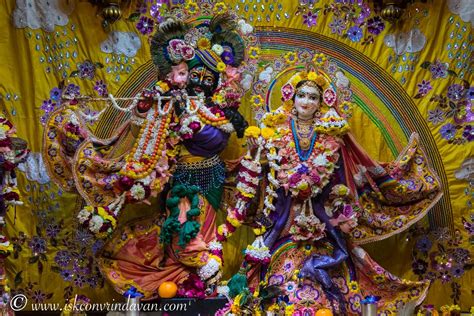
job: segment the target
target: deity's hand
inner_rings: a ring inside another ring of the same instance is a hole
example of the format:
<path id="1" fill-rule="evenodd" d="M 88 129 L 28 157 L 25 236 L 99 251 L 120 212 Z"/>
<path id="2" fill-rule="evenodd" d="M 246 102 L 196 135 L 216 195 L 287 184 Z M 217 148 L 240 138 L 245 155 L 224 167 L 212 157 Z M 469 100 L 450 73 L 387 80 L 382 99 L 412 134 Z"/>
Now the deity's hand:
<path id="1" fill-rule="evenodd" d="M 252 137 L 248 137 L 247 140 L 247 145 L 248 149 L 252 151 L 258 147 L 258 142 L 256 138 Z"/>
<path id="2" fill-rule="evenodd" d="M 355 220 L 351 219 L 347 221 L 340 224 L 339 226 L 342 232 L 349 234 L 353 229 L 354 228 L 357 226 L 357 222 Z"/>

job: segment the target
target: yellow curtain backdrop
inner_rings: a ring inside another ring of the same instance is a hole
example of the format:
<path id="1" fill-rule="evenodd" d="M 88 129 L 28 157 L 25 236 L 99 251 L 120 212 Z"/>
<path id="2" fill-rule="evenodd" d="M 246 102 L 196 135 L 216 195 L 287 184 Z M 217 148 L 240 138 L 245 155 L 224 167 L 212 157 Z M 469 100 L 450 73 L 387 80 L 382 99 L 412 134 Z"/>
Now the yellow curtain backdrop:
<path id="1" fill-rule="evenodd" d="M 450 115 L 440 115 L 461 107 L 469 112 L 468 103 L 459 105 L 449 103 L 456 87 L 465 81 L 472 84 L 472 24 L 450 6 L 450 1 L 435 0 L 425 4 L 415 3 L 408 6 L 402 23 L 394 24 L 385 23 L 385 28 L 370 40 L 367 30 L 357 42 L 347 35 L 350 26 L 343 27 L 333 11 L 341 4 L 336 1 L 318 1 L 313 8 L 314 22 L 308 13 L 310 1 L 233 0 L 225 2 L 228 8 L 232 8 L 254 25 L 261 42 L 261 58 L 272 61 L 289 51 L 307 48 L 321 51 L 337 61 L 351 81 L 357 100 L 350 123 L 355 137 L 374 159 L 392 161 L 407 142 L 410 132 L 417 131 L 444 185 L 444 200 L 420 226 L 437 231 L 434 237 L 422 237 L 413 230 L 366 247 L 375 260 L 394 274 L 410 279 L 417 279 L 419 275 L 431 277 L 434 283 L 425 302 L 438 306 L 457 303 L 466 311 L 472 303 L 472 270 L 467 269 L 472 260 L 461 256 L 470 256 L 472 238 L 465 226 L 472 222 L 472 190 L 466 177 L 459 176 L 463 163 L 474 156 L 473 142 L 465 141 L 458 144 L 450 138 L 466 139 L 469 135 L 468 123 L 461 123 Z M 2 0 L 0 46 L 0 103 L 3 113 L 17 128 L 18 136 L 27 140 L 34 160 L 17 175 L 24 205 L 10 210 L 7 215 L 7 235 L 15 246 L 14 251 L 6 261 L 6 271 L 13 293 L 22 292 L 36 302 L 63 302 L 77 294 L 84 294 L 94 302 L 110 302 L 121 299 L 101 277 L 94 264 L 94 251 L 101 246 L 88 235 L 77 231 L 76 214 L 82 202 L 77 195 L 63 192 L 53 183 L 47 181 L 34 161 L 40 161 L 43 128 L 40 120 L 52 97 L 51 90 L 62 82 L 78 85 L 82 94 L 94 95 L 98 80 L 102 80 L 110 93 L 115 94 L 131 75 L 150 59 L 148 38 L 137 31 L 135 23 L 126 19 L 139 5 L 134 0 L 124 9 L 123 18 L 104 31 L 96 7 L 86 1 L 59 1 L 67 23 L 55 25 L 53 31 L 14 26 L 19 1 Z M 244 230 L 232 240 L 225 250 L 228 277 L 238 266 L 242 250 L 250 238 L 250 233 Z M 113 43 L 113 31 L 133 33 L 126 44 L 141 42 L 139 46 L 130 46 L 132 51 L 128 57 L 122 54 L 104 52 L 104 42 Z M 127 207 L 120 221 L 152 214 L 155 207 Z M 464 263 L 445 273 L 437 266 L 454 253 Z M 70 76 L 74 71 L 82 69 L 90 63 L 96 66 L 91 79 Z M 225 153 L 228 158 L 237 157 L 242 151 L 242 142 L 233 138 L 231 149 Z M 253 119 L 249 94 L 243 100 L 242 111 L 249 120 Z M 396 52 L 411 33 L 414 47 Z M 445 64 L 455 73 L 444 73 L 431 67 Z M 457 137 L 450 137 L 449 123 L 453 126 Z M 422 91 L 423 80 L 429 84 L 428 92 Z M 445 108 L 442 100 L 432 99 L 436 95 L 444 95 Z M 425 37 L 427 43 L 419 44 L 420 33 Z M 53 13 L 49 24 L 58 24 Z M 449 232 L 436 229 L 445 226 Z M 423 251 L 423 240 L 428 250 Z"/>

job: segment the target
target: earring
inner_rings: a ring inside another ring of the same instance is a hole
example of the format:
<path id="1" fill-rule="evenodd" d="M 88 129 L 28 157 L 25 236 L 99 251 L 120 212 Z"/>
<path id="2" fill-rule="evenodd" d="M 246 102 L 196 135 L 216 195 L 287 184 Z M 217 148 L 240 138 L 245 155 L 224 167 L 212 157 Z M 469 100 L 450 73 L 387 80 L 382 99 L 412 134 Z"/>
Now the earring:
<path id="1" fill-rule="evenodd" d="M 297 112 L 296 108 L 292 108 L 291 113 L 292 115 L 297 116 Z"/>
<path id="2" fill-rule="evenodd" d="M 321 116 L 321 112 L 320 111 L 316 111 L 314 114 L 315 119 L 316 118 L 320 118 Z"/>

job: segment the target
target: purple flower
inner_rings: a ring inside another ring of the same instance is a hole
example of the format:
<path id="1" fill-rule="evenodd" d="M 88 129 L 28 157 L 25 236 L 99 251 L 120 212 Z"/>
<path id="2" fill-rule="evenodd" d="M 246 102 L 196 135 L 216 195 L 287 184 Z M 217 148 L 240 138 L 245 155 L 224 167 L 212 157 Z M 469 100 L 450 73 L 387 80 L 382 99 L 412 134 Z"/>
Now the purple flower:
<path id="1" fill-rule="evenodd" d="M 445 113 L 439 108 L 434 109 L 436 110 L 429 110 L 428 113 L 428 122 L 429 120 L 432 124 L 436 125 L 445 121 Z"/>
<path id="2" fill-rule="evenodd" d="M 458 84 L 453 84 L 448 87 L 447 97 L 453 101 L 458 101 L 465 97 L 466 93 L 463 86 Z"/>
<path id="3" fill-rule="evenodd" d="M 46 240 L 38 236 L 33 236 L 28 244 L 31 250 L 36 254 L 46 253 Z"/>
<path id="4" fill-rule="evenodd" d="M 448 68 L 449 64 L 447 63 L 441 63 L 438 59 L 437 61 L 431 64 L 429 69 L 431 73 L 432 77 L 432 79 L 442 78 L 446 78 L 448 74 Z"/>
<path id="5" fill-rule="evenodd" d="M 76 287 L 80 287 L 81 288 L 85 285 L 87 281 L 85 277 L 86 276 L 81 275 L 77 275 L 74 279 L 74 284 Z"/>
<path id="6" fill-rule="evenodd" d="M 379 16 L 376 16 L 372 18 L 367 20 L 368 32 L 373 34 L 376 35 L 380 34 L 384 29 L 385 27 L 385 25 L 383 21 Z"/>
<path id="7" fill-rule="evenodd" d="M 428 81 L 422 80 L 422 82 L 418 84 L 417 83 L 418 89 L 418 93 L 423 96 L 425 96 L 431 89 L 432 91 L 432 86 L 430 85 L 430 81 Z"/>
<path id="8" fill-rule="evenodd" d="M 94 255 L 104 246 L 104 241 L 102 239 L 98 239 L 92 246 L 92 251 Z"/>
<path id="9" fill-rule="evenodd" d="M 105 97 L 107 97 L 108 93 L 107 85 L 102 81 L 104 80 L 99 80 L 95 82 L 94 90 L 96 90 L 100 96 Z"/>
<path id="10" fill-rule="evenodd" d="M 301 179 L 301 174 L 297 172 L 297 173 L 292 174 L 289 179 L 289 183 L 291 186 L 295 186 Z"/>
<path id="11" fill-rule="evenodd" d="M 336 34 L 342 35 L 343 32 L 346 28 L 345 20 L 341 18 L 335 17 L 334 18 L 329 24 L 330 29 L 331 27 L 331 32 L 334 33 L 338 33 Z"/>
<path id="12" fill-rule="evenodd" d="M 464 270 L 462 266 L 455 266 L 451 268 L 451 272 L 454 277 L 459 278 L 464 274 Z"/>
<path id="13" fill-rule="evenodd" d="M 79 76 L 81 79 L 93 79 L 94 75 L 95 77 L 95 72 L 96 68 L 94 64 L 89 60 L 86 60 L 82 63 L 80 63 L 78 64 Z"/>
<path id="14" fill-rule="evenodd" d="M 313 26 L 317 24 L 317 19 L 318 15 L 313 13 L 312 11 L 309 11 L 305 14 L 303 14 L 304 23 L 309 27 Z"/>
<path id="15" fill-rule="evenodd" d="M 421 251 L 426 253 L 431 249 L 432 245 L 432 241 L 426 236 L 422 236 L 421 238 L 417 240 L 416 244 L 416 248 Z"/>
<path id="16" fill-rule="evenodd" d="M 473 130 L 472 125 L 468 125 L 464 128 L 462 136 L 469 142 L 474 140 L 474 128 Z"/>
<path id="17" fill-rule="evenodd" d="M 454 248 L 450 253 L 450 254 L 454 260 L 458 265 L 462 265 L 467 263 L 470 259 L 470 253 L 467 249 L 461 248 Z"/>
<path id="18" fill-rule="evenodd" d="M 62 90 L 56 87 L 54 88 L 50 91 L 50 98 L 55 101 L 61 100 L 60 99 L 61 96 Z"/>
<path id="19" fill-rule="evenodd" d="M 71 257 L 68 251 L 62 250 L 60 251 L 58 251 L 54 259 L 57 264 L 62 267 L 67 267 L 69 264 L 71 260 Z"/>
<path id="20" fill-rule="evenodd" d="M 234 62 L 234 57 L 232 53 L 233 52 L 225 51 L 220 56 L 223 62 L 227 65 L 232 65 Z"/>
<path id="21" fill-rule="evenodd" d="M 309 169 L 306 165 L 302 164 L 301 164 L 297 170 L 298 173 L 303 174 L 307 174 L 309 170 Z"/>
<path id="22" fill-rule="evenodd" d="M 75 97 L 80 95 L 80 87 L 74 84 L 69 84 L 65 89 L 64 94 L 70 97 Z"/>
<path id="23" fill-rule="evenodd" d="M 370 15 L 370 9 L 368 5 L 362 1 L 357 0 L 355 1 L 352 0 L 347 2 L 352 3 L 360 7 L 360 12 L 358 17 L 354 19 L 353 18 L 354 23 L 359 24 L 363 23 L 365 19 L 367 19 Z"/>
<path id="24" fill-rule="evenodd" d="M 349 298 L 349 303 L 350 307 L 353 312 L 361 312 L 361 305 L 360 300 L 361 302 L 361 296 L 357 294 Z"/>
<path id="25" fill-rule="evenodd" d="M 41 303 L 45 301 L 47 297 L 47 295 L 43 292 L 40 290 L 35 290 L 32 296 L 32 300 L 36 303 Z"/>
<path id="26" fill-rule="evenodd" d="M 60 227 L 55 223 L 51 223 L 53 224 L 49 224 L 46 229 L 46 235 L 51 238 L 55 238 L 60 231 Z"/>
<path id="27" fill-rule="evenodd" d="M 44 110 L 46 114 L 48 114 L 53 111 L 56 105 L 56 103 L 53 103 L 51 99 L 47 100 L 45 100 L 40 107 L 40 109 Z"/>
<path id="28" fill-rule="evenodd" d="M 156 3 L 158 4 L 153 4 L 150 8 L 150 15 L 157 20 L 158 24 L 159 23 L 162 21 L 162 17 L 160 11 L 160 9 L 162 5 L 161 3 Z"/>
<path id="29" fill-rule="evenodd" d="M 268 284 L 271 285 L 279 285 L 283 284 L 284 280 L 284 277 L 281 275 L 271 275 L 268 280 Z"/>
<path id="30" fill-rule="evenodd" d="M 152 33 L 154 28 L 154 21 L 151 19 L 145 16 L 141 16 L 139 21 L 137 22 L 136 27 L 143 35 L 146 35 Z"/>
<path id="31" fill-rule="evenodd" d="M 441 134 L 444 139 L 450 140 L 454 138 L 456 133 L 456 128 L 453 124 L 449 123 L 448 123 L 443 126 L 442 127 L 440 131 Z"/>
<path id="32" fill-rule="evenodd" d="M 97 287 L 99 282 L 97 277 L 96 276 L 92 276 L 87 279 L 87 283 L 88 283 L 90 287 L 95 288 Z"/>
<path id="33" fill-rule="evenodd" d="M 444 270 L 446 271 L 441 271 L 439 275 L 439 279 L 440 278 L 442 283 L 446 283 L 450 281 L 451 280 L 451 276 L 449 272 L 449 271 Z"/>
<path id="34" fill-rule="evenodd" d="M 85 230 L 80 229 L 82 230 L 76 230 L 75 238 L 76 242 L 80 244 L 82 246 L 87 246 L 92 239 L 92 237 L 91 233 L 90 233 Z"/>
<path id="35" fill-rule="evenodd" d="M 362 30 L 360 27 L 356 26 L 352 26 L 351 29 L 350 27 L 347 34 L 351 41 L 354 42 L 359 42 L 361 39 L 363 35 Z"/>
<path id="36" fill-rule="evenodd" d="M 84 118 L 84 120 L 88 123 L 93 124 L 97 119 L 97 114 L 100 112 L 92 110 L 89 108 L 87 108 L 83 113 L 86 115 L 82 117 Z M 89 155 L 90 157 L 90 154 Z"/>

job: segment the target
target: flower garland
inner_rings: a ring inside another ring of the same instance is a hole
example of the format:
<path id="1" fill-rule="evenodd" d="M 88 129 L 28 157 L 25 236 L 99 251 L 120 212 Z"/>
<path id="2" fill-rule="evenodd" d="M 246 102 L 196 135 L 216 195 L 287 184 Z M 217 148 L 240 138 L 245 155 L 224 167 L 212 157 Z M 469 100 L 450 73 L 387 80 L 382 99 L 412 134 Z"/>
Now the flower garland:
<path id="1" fill-rule="evenodd" d="M 146 123 L 141 126 L 139 141 L 135 143 L 130 154 L 127 155 L 125 164 L 120 173 L 133 179 L 139 179 L 144 178 L 151 174 L 161 154 L 162 157 L 166 150 L 165 145 L 166 136 L 168 135 L 168 126 L 171 121 L 171 116 L 169 112 L 158 121 L 159 114 L 157 110 L 151 108 L 147 114 Z M 165 112 L 171 108 L 171 102 L 168 102 L 165 106 Z"/>
<path id="2" fill-rule="evenodd" d="M 203 101 L 201 99 L 194 103 L 194 100 L 186 99 L 186 103 L 185 114 L 183 114 L 181 119 L 179 133 L 183 139 L 190 139 L 195 134 L 201 131 L 204 125 L 210 125 L 218 128 L 229 134 L 234 131 L 233 125 L 227 120 L 223 111 L 216 107 L 210 108 L 203 105 Z"/>
<path id="3" fill-rule="evenodd" d="M 309 198 L 317 195 L 329 182 L 330 177 L 334 170 L 337 161 L 339 157 L 338 151 L 340 146 L 336 139 L 330 136 L 323 139 L 318 138 L 314 143 L 313 150 L 311 154 L 306 161 L 300 161 L 295 145 L 291 146 L 293 136 L 285 135 L 282 140 L 284 144 L 290 144 L 290 146 L 281 149 L 280 155 L 284 157 L 288 157 L 280 166 L 280 171 L 278 174 L 279 184 L 291 193 L 293 197 L 302 202 Z"/>
<path id="4" fill-rule="evenodd" d="M 263 149 L 261 138 L 258 138 L 258 142 L 259 146 L 255 158 L 253 159 L 249 151 L 241 162 L 241 167 L 236 179 L 237 183 L 236 187 L 238 192 L 236 196 L 236 203 L 234 207 L 228 209 L 228 211 L 225 223 L 220 225 L 217 230 L 217 238 L 219 241 L 223 241 L 230 237 L 237 227 L 240 227 L 245 217 L 248 206 L 256 194 L 259 181 L 258 177 L 260 176 L 262 170 L 260 162 L 259 162 L 262 149 Z"/>
<path id="5" fill-rule="evenodd" d="M 77 217 L 80 223 L 86 228 L 100 238 L 105 237 L 109 234 L 115 229 L 116 225 L 116 215 L 107 207 L 100 207 L 86 206 L 78 213 Z"/>

